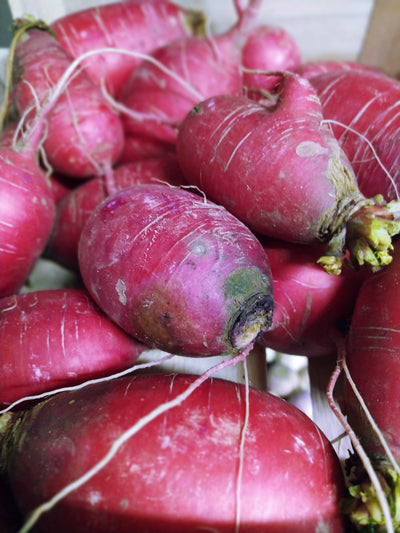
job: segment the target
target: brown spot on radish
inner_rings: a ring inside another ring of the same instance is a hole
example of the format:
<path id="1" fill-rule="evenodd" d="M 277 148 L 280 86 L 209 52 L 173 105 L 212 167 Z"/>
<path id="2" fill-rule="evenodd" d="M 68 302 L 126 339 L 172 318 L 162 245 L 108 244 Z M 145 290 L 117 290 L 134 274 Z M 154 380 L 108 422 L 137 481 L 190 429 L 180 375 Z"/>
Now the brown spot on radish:
<path id="1" fill-rule="evenodd" d="M 198 115 L 202 114 L 202 106 L 200 102 L 199 104 L 197 104 L 191 109 L 190 114 L 194 115 Z"/>
<path id="2" fill-rule="evenodd" d="M 229 342 L 236 349 L 241 350 L 254 340 L 260 332 L 269 328 L 272 321 L 272 311 L 274 306 L 272 294 L 266 294 L 261 292 L 261 288 L 264 287 L 264 283 L 262 273 L 257 269 L 242 268 L 235 271 L 227 280 L 225 284 L 225 295 L 228 299 L 232 299 L 236 305 L 240 303 L 239 311 L 234 315 L 229 327 Z"/>

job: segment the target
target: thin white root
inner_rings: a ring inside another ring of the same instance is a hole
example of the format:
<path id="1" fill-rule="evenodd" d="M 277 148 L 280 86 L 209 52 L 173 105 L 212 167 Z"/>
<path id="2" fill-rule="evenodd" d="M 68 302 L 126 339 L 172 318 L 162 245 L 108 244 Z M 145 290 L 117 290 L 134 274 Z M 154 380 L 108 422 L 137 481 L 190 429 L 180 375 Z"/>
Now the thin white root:
<path id="1" fill-rule="evenodd" d="M 30 134 L 32 138 L 30 145 L 35 145 L 35 141 L 38 135 L 41 135 L 41 131 L 43 127 L 43 123 L 51 112 L 56 101 L 76 74 L 77 69 L 81 66 L 84 60 L 91 56 L 101 53 L 123 54 L 145 60 L 153 64 L 158 68 L 180 84 L 185 87 L 187 91 L 191 93 L 198 102 L 204 100 L 203 95 L 194 87 L 183 78 L 150 55 L 135 51 L 131 51 L 124 49 L 109 47 L 105 47 L 100 49 L 90 50 L 82 54 L 74 60 L 71 63 L 50 91 L 39 112 L 30 126 Z"/>
<path id="2" fill-rule="evenodd" d="M 21 404 L 30 401 L 36 401 L 63 392 L 78 390 L 90 385 L 108 381 L 127 375 L 133 372 L 155 366 L 176 356 L 172 354 L 168 354 L 155 361 L 152 361 L 144 363 L 136 364 L 122 371 L 106 376 L 85 381 L 79 384 L 70 386 L 63 387 L 44 392 L 40 394 L 27 396 L 21 398 L 12 403 L 0 411 L 0 415 L 10 411 Z"/>
<path id="3" fill-rule="evenodd" d="M 327 389 L 327 396 L 329 404 L 333 412 L 342 425 L 346 433 L 349 437 L 355 451 L 358 455 L 367 473 L 376 492 L 378 502 L 379 502 L 385 522 L 387 533 L 395 533 L 395 531 L 388 502 L 385 496 L 384 491 L 376 473 L 368 456 L 355 433 L 335 401 L 333 393 L 339 376 L 343 368 L 344 355 L 343 353 L 345 348 L 341 347 L 336 366 L 329 381 Z"/>
<path id="4" fill-rule="evenodd" d="M 241 509 L 241 492 L 243 471 L 244 457 L 244 450 L 247 430 L 248 426 L 249 418 L 249 381 L 247 363 L 247 359 L 244 359 L 243 362 L 244 377 L 245 383 L 245 415 L 244 422 L 242 427 L 241 434 L 239 456 L 239 465 L 236 489 L 237 487 L 236 504 L 236 510 L 235 533 L 240 533 Z"/>
<path id="5" fill-rule="evenodd" d="M 124 432 L 114 441 L 106 455 L 83 475 L 65 487 L 57 493 L 49 500 L 45 502 L 36 508 L 19 531 L 19 533 L 28 533 L 44 513 L 52 509 L 55 505 L 69 494 L 83 485 L 107 465 L 114 457 L 122 445 L 149 423 L 170 409 L 180 404 L 186 399 L 205 381 L 216 372 L 227 366 L 233 365 L 244 360 L 253 347 L 251 344 L 247 349 L 242 352 L 231 359 L 223 361 L 211 367 L 198 377 L 181 393 L 171 400 L 160 405 L 139 420 L 132 426 Z"/>

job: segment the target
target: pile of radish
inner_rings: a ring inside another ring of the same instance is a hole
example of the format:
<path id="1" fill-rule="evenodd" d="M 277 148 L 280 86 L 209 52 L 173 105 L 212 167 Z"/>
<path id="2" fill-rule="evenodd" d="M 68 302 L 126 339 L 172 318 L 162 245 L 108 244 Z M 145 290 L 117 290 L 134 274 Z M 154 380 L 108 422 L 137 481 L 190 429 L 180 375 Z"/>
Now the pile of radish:
<path id="1" fill-rule="evenodd" d="M 400 531 L 400 435 L 395 397 L 400 383 L 397 340 L 400 330 L 400 187 L 399 82 L 376 68 L 354 61 L 304 61 L 298 44 L 286 30 L 260 21 L 261 0 L 232 0 L 237 20 L 224 34 L 213 33 L 205 14 L 164 0 L 124 0 L 72 13 L 48 25 L 31 17 L 15 20 L 0 120 L 0 528 L 3 533 L 187 533 L 203 531 L 226 533 L 339 533 Z M 311 416 L 270 389 L 262 374 L 267 372 L 267 350 L 309 358 L 314 369 L 332 367 L 326 382 L 326 402 L 351 448 L 343 455 Z M 34 286 L 33 275 L 43 261 L 68 273 L 69 286 Z"/>

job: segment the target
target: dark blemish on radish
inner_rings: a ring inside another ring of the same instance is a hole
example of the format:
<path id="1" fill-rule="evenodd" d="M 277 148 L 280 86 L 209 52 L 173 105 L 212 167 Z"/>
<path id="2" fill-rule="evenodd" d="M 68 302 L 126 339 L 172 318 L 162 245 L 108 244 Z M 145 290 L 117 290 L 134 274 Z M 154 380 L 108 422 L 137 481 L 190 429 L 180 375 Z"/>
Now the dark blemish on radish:
<path id="1" fill-rule="evenodd" d="M 190 113 L 192 114 L 190 115 L 198 115 L 202 114 L 203 111 L 202 106 L 201 104 L 196 104 L 192 109 Z"/>
<path id="2" fill-rule="evenodd" d="M 195 270 L 197 267 L 196 263 L 194 261 L 190 261 L 190 260 L 186 262 L 186 265 L 192 269 Z"/>
<path id="3" fill-rule="evenodd" d="M 167 326 L 169 326 L 171 322 L 171 317 L 169 313 L 167 312 L 165 312 L 163 316 L 163 323 Z"/>
<path id="4" fill-rule="evenodd" d="M 252 297 L 247 299 L 242 305 L 232 326 L 229 338 L 232 345 L 235 349 L 242 350 L 257 338 L 262 331 L 268 330 L 272 323 L 273 308 L 274 304 L 272 295 L 264 295 L 257 294 Z"/>
<path id="5" fill-rule="evenodd" d="M 266 286 L 265 278 L 260 270 L 253 268 L 239 268 L 229 277 L 224 286 L 226 298 L 234 301 L 235 307 L 240 306 L 238 312 L 234 315 L 230 325 L 229 341 L 235 349 L 242 349 L 255 339 L 261 331 L 265 331 L 271 326 L 274 304 L 271 287 Z"/>
<path id="6" fill-rule="evenodd" d="M 224 291 L 227 298 L 230 298 L 236 301 L 240 301 L 244 296 L 248 296 L 249 292 L 254 293 L 261 291 L 259 290 L 265 291 L 266 285 L 265 276 L 263 272 L 255 268 L 237 268 L 234 272 L 227 280 L 224 286 Z"/>

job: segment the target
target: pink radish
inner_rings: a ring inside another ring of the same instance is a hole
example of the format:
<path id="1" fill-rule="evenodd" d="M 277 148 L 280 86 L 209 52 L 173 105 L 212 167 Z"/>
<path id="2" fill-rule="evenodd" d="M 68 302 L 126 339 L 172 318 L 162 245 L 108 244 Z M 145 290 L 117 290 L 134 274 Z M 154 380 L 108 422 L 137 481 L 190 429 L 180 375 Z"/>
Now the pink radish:
<path id="1" fill-rule="evenodd" d="M 351 519 L 356 531 L 362 531 L 362 527 L 372 526 L 377 530 L 397 531 L 399 527 L 399 504 L 400 470 L 398 464 L 400 457 L 399 413 L 395 399 L 399 393 L 400 369 L 398 353 L 396 346 L 400 330 L 400 255 L 399 240 L 394 243 L 393 262 L 381 271 L 370 275 L 364 281 L 360 289 L 353 314 L 349 332 L 344 348 L 342 365 L 345 372 L 345 382 L 343 404 L 349 427 L 359 440 L 362 450 L 370 460 L 377 477 L 378 486 L 387 500 L 388 509 L 391 514 L 391 521 L 389 525 L 378 500 L 376 485 L 373 485 L 363 456 L 356 447 L 349 458 L 347 467 L 351 473 L 349 491 L 344 509 Z"/>
<path id="2" fill-rule="evenodd" d="M 107 375 L 132 366 L 140 355 L 147 347 L 129 336 L 111 321 L 96 305 L 84 289 L 54 289 L 22 293 L 0 299 L 0 388 L 0 405 L 10 404 L 26 396 L 34 395 L 68 385 L 76 384 L 91 378 Z"/>
<path id="3" fill-rule="evenodd" d="M 329 123 L 342 148 L 346 152 L 355 172 L 360 190 L 367 196 L 382 194 L 387 201 L 399 198 L 400 139 L 399 135 L 400 121 L 398 110 L 400 98 L 400 82 L 379 72 L 358 70 L 327 72 L 311 79 L 321 101 L 324 117 Z"/>
<path id="4" fill-rule="evenodd" d="M 346 247 L 350 250 L 352 260 L 357 263 L 369 263 L 375 267 L 390 261 L 391 235 L 399 232 L 400 227 L 397 221 L 397 204 L 387 205 L 376 199 L 366 199 L 360 192 L 352 169 L 344 152 L 323 120 L 322 109 L 314 88 L 309 81 L 293 73 L 281 72 L 281 84 L 276 87 L 275 104 L 266 107 L 242 95 L 217 95 L 197 104 L 181 123 L 177 146 L 178 160 L 187 180 L 198 187 L 212 200 L 223 205 L 256 232 L 292 242 L 305 243 L 329 242 L 328 247 L 321 261 L 330 272 L 340 273 L 342 257 Z"/>
<path id="5" fill-rule="evenodd" d="M 238 353 L 244 350 L 270 323 L 273 305 L 269 263 L 263 248 L 248 228 L 223 208 L 189 191 L 159 184 L 135 185 L 110 196 L 92 212 L 83 229 L 79 243 L 78 254 L 81 276 L 90 294 L 107 315 L 126 331 L 149 346 L 180 355 L 203 356 Z"/>
<path id="6" fill-rule="evenodd" d="M 120 100 L 126 110 L 122 117 L 126 133 L 149 136 L 164 142 L 175 143 L 179 123 L 195 104 L 208 96 L 225 92 L 239 94 L 242 90 L 241 51 L 246 35 L 253 21 L 258 14 L 261 4 L 260 0 L 250 0 L 248 7 L 241 14 L 236 24 L 228 31 L 223 34 L 204 37 L 193 36 L 176 39 L 158 48 L 151 53 L 153 61 L 144 61 L 137 67 L 120 96 Z"/>
<path id="7" fill-rule="evenodd" d="M 36 151 L 39 145 L 42 129 L 39 127 L 25 144 L 17 148 L 4 146 L 0 147 L 0 291 L 0 297 L 4 297 L 18 292 L 26 281 L 37 260 L 45 249 L 53 227 L 55 216 L 55 204 L 52 192 L 44 174 L 36 161 Z"/>
<path id="8" fill-rule="evenodd" d="M 264 392 L 227 381 L 209 378 L 198 385 L 193 376 L 151 374 L 122 378 L 68 393 L 61 393 L 23 413 L 14 413 L 3 426 L 0 436 L 2 443 L 1 466 L 7 469 L 13 492 L 25 517 L 37 507 L 38 529 L 41 533 L 126 533 L 161 532 L 188 533 L 206 531 L 257 533 L 308 533 L 322 531 L 320 526 L 333 533 L 343 533 L 345 529 L 338 505 L 343 491 L 343 477 L 338 459 L 328 440 L 306 415 L 284 400 Z M 29 531 L 27 522 L 21 533 Z M 38 507 L 48 501 L 46 508 Z"/>
<path id="9" fill-rule="evenodd" d="M 302 58 L 300 48 L 297 42 L 287 30 L 282 27 L 278 26 L 263 24 L 257 26 L 250 31 L 248 35 L 242 50 L 242 64 L 244 68 L 243 79 L 243 84 L 248 91 L 258 90 L 265 91 L 271 90 L 279 79 L 272 76 L 266 76 L 262 72 L 274 71 L 293 70 L 300 64 Z M 255 72 L 248 72 L 252 70 Z"/>
<path id="10" fill-rule="evenodd" d="M 92 82 L 84 72 L 76 70 L 63 92 L 54 103 L 52 111 L 48 118 L 44 147 L 47 159 L 55 171 L 77 178 L 84 178 L 96 173 L 106 172 L 117 160 L 122 150 L 124 135 L 119 116 L 111 107 L 98 87 Z M 29 116 L 34 115 L 43 103 L 51 94 L 57 82 L 73 62 L 72 58 L 48 31 L 34 27 L 35 23 L 23 23 L 16 35 L 16 43 L 14 63 L 14 81 L 11 97 L 21 116 L 29 111 Z"/>
<path id="11" fill-rule="evenodd" d="M 119 1 L 83 9 L 64 16 L 53 22 L 51 26 L 63 47 L 75 58 L 91 50 L 111 48 L 144 53 L 149 53 L 157 47 L 177 38 L 204 32 L 205 16 L 199 11 L 187 9 L 167 0 L 131 0 L 129 1 Z M 86 58 L 83 64 L 86 71 L 98 85 L 105 86 L 110 93 L 115 96 L 123 89 L 129 77 L 141 59 L 132 55 L 103 52 Z"/>

